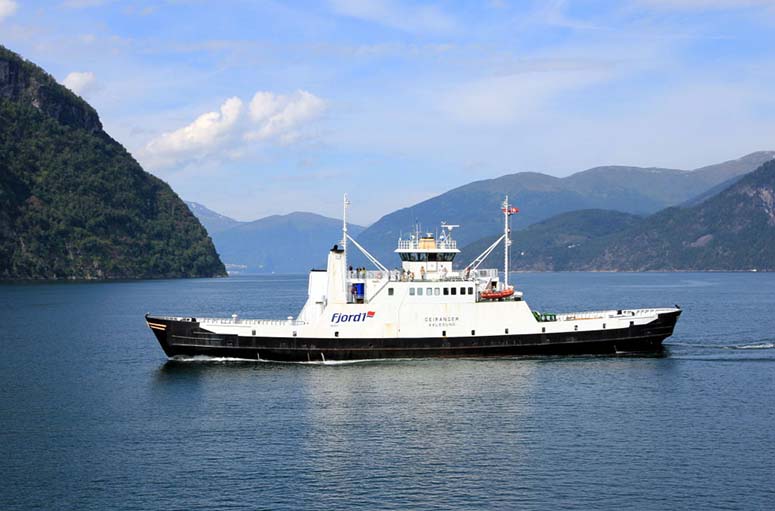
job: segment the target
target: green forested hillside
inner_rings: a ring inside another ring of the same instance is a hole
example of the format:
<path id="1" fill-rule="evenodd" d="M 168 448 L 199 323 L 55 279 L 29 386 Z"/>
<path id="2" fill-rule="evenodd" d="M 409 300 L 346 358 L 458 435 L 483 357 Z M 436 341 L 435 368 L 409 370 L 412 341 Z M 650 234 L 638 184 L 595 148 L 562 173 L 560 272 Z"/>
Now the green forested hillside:
<path id="1" fill-rule="evenodd" d="M 775 270 L 775 161 L 770 161 L 711 198 L 689 208 L 669 208 L 647 218 L 638 225 L 615 234 L 577 263 L 577 269 L 624 270 Z"/>
<path id="2" fill-rule="evenodd" d="M 667 207 L 680 204 L 735 176 L 751 172 L 775 156 L 774 151 L 760 151 L 737 159 L 691 171 L 670 169 L 617 166 L 598 167 L 560 178 L 533 172 L 522 172 L 470 183 L 409 207 L 401 209 L 386 215 L 370 226 L 357 239 L 377 257 L 389 260 L 400 233 L 412 232 L 417 222 L 423 229 L 433 231 L 443 221 L 462 225 L 455 232 L 459 245 L 466 245 L 484 237 L 496 235 L 502 231 L 502 219 L 498 213 L 505 194 L 522 210 L 514 228 L 521 229 L 565 212 L 586 209 L 600 209 L 620 211 L 640 215 L 648 215 Z"/>
<path id="3" fill-rule="evenodd" d="M 775 161 L 770 161 L 748 175 L 738 178 L 725 189 L 691 206 L 667 208 L 644 219 L 614 211 L 578 211 L 559 215 L 514 233 L 511 270 L 588 270 L 627 271 L 674 270 L 775 270 Z M 459 258 L 465 265 L 497 237 L 487 237 L 463 248 Z M 503 252 L 501 247 L 491 258 L 489 266 L 500 266 Z"/>
<path id="4" fill-rule="evenodd" d="M 148 278 L 225 275 L 225 270 L 204 228 L 167 184 L 144 171 L 126 150 L 104 132 L 94 109 L 58 83 L 41 69 L 0 46 L 0 279 L 65 279 Z"/>
<path id="5" fill-rule="evenodd" d="M 588 247 L 597 240 L 639 224 L 643 219 L 638 216 L 617 211 L 591 209 L 559 214 L 549 219 L 531 225 L 525 229 L 512 231 L 511 269 L 519 271 L 561 271 L 571 269 L 588 252 Z M 496 240 L 500 236 L 490 236 L 476 242 L 466 245 L 456 259 L 456 266 L 463 267 L 473 260 Z M 485 267 L 503 267 L 503 246 L 501 242 L 488 258 Z M 517 226 L 520 221 L 519 215 L 513 217 L 512 225 Z"/>

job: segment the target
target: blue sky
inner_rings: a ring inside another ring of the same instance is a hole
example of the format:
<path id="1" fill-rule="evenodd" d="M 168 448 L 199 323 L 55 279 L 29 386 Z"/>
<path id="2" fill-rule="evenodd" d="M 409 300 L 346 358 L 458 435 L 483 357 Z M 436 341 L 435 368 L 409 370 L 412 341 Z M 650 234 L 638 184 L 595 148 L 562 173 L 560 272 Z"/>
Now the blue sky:
<path id="1" fill-rule="evenodd" d="M 334 0 L 321 2 L 68 0 L 63 2 L 0 0 L 0 43 L 40 65 L 96 107 L 108 132 L 131 151 L 147 170 L 168 181 L 181 196 L 242 220 L 305 209 L 338 217 L 342 191 L 351 194 L 353 220 L 366 224 L 389 212 L 469 182 L 519 171 L 536 171 L 562 176 L 597 165 L 620 164 L 691 169 L 775 146 L 775 0 L 690 0 L 413 2 L 402 0 Z"/>

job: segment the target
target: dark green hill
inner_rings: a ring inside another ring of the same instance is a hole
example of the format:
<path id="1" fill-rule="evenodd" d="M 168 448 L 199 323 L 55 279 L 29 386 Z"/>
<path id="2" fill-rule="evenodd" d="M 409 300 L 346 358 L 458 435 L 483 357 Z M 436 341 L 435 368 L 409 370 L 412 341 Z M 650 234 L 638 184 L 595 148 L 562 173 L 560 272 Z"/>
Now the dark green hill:
<path id="1" fill-rule="evenodd" d="M 441 221 L 463 224 L 461 228 L 455 231 L 459 244 L 463 246 L 486 236 L 497 235 L 502 229 L 502 218 L 496 213 L 506 193 L 521 210 L 517 228 L 523 228 L 561 213 L 582 209 L 598 209 L 615 210 L 640 215 L 651 214 L 669 206 L 680 204 L 733 177 L 752 171 L 775 155 L 772 151 L 760 151 L 741 158 L 691 171 L 669 169 L 614 166 L 598 167 L 561 178 L 530 172 L 512 174 L 493 179 L 474 182 L 454 189 L 408 208 L 401 209 L 383 217 L 361 234 L 358 241 L 384 262 L 392 260 L 392 251 L 401 232 L 412 232 L 415 223 L 419 222 L 424 230 L 434 231 Z"/>
<path id="2" fill-rule="evenodd" d="M 214 233 L 213 238 L 220 254 L 231 270 L 252 273 L 296 273 L 307 272 L 313 267 L 324 268 L 329 249 L 341 240 L 341 221 L 311 213 L 297 212 L 284 215 L 275 215 L 250 222 L 241 223 L 229 229 Z M 355 237 L 364 229 L 360 226 L 349 224 L 348 229 L 351 236 Z"/>
<path id="3" fill-rule="evenodd" d="M 738 271 L 747 270 L 775 270 L 775 161 L 769 161 L 755 171 L 742 177 L 733 178 L 731 186 L 693 206 L 667 208 L 644 219 L 613 211 L 581 211 L 562 214 L 514 233 L 511 268 L 515 270 L 593 270 L 614 271 L 695 270 L 699 271 L 716 270 Z M 493 242 L 496 236 L 482 239 L 463 248 L 458 258 L 464 266 Z M 486 266 L 500 267 L 503 253 L 501 248 L 492 254 Z"/>
<path id="4" fill-rule="evenodd" d="M 613 235 L 576 263 L 576 269 L 617 270 L 775 270 L 775 161 L 770 161 L 711 198 L 689 208 L 669 208 L 646 219 L 640 224 Z"/>
<path id="5" fill-rule="evenodd" d="M 167 184 L 144 171 L 124 148 L 104 132 L 95 110 L 39 68 L 0 46 L 0 279 L 79 279 L 180 277 L 225 275 L 225 270 L 204 228 Z"/>
<path id="6" fill-rule="evenodd" d="M 595 241 L 617 232 L 636 226 L 643 221 L 642 217 L 617 211 L 591 209 L 564 213 L 531 225 L 523 230 L 512 232 L 511 269 L 521 271 L 562 271 L 572 268 L 580 256 L 587 252 L 587 246 Z M 463 247 L 456 259 L 456 267 L 463 267 L 468 264 L 494 242 L 500 235 L 488 237 Z M 503 247 L 501 243 L 490 255 L 483 267 L 503 267 Z M 520 221 L 518 214 L 513 220 L 513 225 Z"/>

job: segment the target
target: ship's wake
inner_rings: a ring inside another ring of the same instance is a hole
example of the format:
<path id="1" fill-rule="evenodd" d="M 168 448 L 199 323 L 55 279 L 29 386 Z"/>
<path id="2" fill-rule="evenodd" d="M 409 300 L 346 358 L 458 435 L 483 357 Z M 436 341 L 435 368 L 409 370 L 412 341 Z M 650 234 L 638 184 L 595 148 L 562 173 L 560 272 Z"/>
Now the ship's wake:
<path id="1" fill-rule="evenodd" d="M 762 340 L 740 344 L 707 344 L 678 342 L 673 342 L 665 343 L 665 347 L 681 347 L 726 350 L 756 350 L 775 349 L 775 343 L 768 340 Z"/>

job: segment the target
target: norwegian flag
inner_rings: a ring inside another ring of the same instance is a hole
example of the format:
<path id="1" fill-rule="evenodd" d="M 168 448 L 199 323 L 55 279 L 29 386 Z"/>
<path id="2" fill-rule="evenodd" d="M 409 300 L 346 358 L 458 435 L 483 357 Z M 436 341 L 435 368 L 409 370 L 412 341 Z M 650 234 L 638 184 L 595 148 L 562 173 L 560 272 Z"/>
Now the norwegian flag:
<path id="1" fill-rule="evenodd" d="M 512 215 L 510 214 L 515 214 L 519 212 L 519 209 L 516 207 L 510 207 L 506 208 L 503 208 L 502 211 L 507 214 Z"/>
<path id="2" fill-rule="evenodd" d="M 371 318 L 374 317 L 375 313 L 374 311 L 368 311 L 367 313 L 367 317 Z"/>

